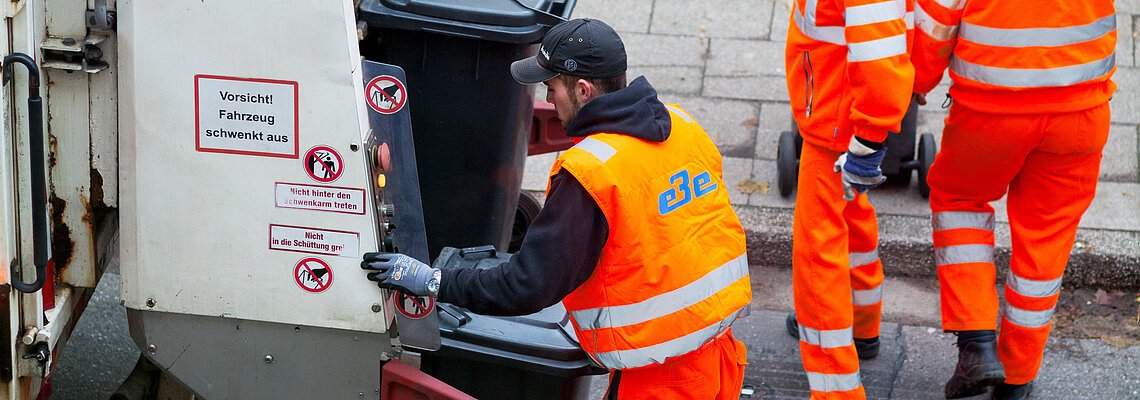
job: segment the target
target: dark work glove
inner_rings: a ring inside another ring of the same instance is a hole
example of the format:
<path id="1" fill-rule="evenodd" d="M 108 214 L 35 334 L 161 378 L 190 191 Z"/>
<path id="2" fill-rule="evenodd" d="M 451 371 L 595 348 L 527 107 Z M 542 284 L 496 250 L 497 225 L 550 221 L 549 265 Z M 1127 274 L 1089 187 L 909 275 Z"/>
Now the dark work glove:
<path id="1" fill-rule="evenodd" d="M 428 296 L 435 297 L 439 289 L 441 271 L 411 257 L 400 253 L 372 252 L 365 254 L 360 268 L 369 271 L 375 271 L 368 274 L 367 279 L 378 282 L 378 287 L 396 290 L 416 296 Z"/>
<path id="2" fill-rule="evenodd" d="M 870 189 L 884 182 L 886 178 L 882 173 L 880 167 L 881 163 L 885 157 L 886 151 L 885 146 L 878 149 L 873 149 L 862 143 L 853 136 L 848 151 L 840 156 L 834 166 L 835 171 L 841 173 L 841 179 L 844 190 L 844 198 L 849 201 L 854 200 L 856 192 L 865 193 Z"/>

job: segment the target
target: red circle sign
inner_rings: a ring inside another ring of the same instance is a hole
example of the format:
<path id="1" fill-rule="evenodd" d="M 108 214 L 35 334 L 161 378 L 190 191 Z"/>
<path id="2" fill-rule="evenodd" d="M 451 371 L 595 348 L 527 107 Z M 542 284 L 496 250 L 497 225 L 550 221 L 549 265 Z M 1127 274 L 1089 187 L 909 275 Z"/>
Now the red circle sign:
<path id="1" fill-rule="evenodd" d="M 372 109 L 381 114 L 393 114 L 401 110 L 406 103 L 407 97 L 407 90 L 403 83 L 393 76 L 385 75 L 381 75 L 376 77 L 369 81 L 365 88 L 366 101 Z"/>
<path id="2" fill-rule="evenodd" d="M 340 177 L 344 166 L 343 160 L 337 151 L 328 146 L 321 145 L 310 148 L 303 159 L 305 169 L 308 175 L 313 179 L 319 182 L 326 183 L 334 181 Z"/>
<path id="3" fill-rule="evenodd" d="M 333 277 L 332 271 L 326 262 L 314 257 L 311 257 L 300 260 L 296 265 L 294 269 L 294 279 L 300 288 L 308 292 L 315 293 L 320 293 L 328 289 L 331 285 Z"/>
<path id="4" fill-rule="evenodd" d="M 421 319 L 427 316 L 434 308 L 434 299 L 430 297 L 418 297 L 399 292 L 395 302 L 396 310 L 406 317 L 412 319 Z"/>

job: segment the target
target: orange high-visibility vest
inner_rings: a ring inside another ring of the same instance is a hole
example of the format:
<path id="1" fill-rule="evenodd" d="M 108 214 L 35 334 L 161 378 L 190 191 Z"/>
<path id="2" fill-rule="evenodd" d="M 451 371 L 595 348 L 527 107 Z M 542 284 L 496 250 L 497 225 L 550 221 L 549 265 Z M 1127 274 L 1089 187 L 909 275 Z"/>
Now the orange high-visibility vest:
<path id="1" fill-rule="evenodd" d="M 794 0 L 786 47 L 786 76 L 793 116 L 804 139 L 819 146 L 842 152 L 847 150 L 852 134 L 877 142 L 885 141 L 888 131 L 898 131 L 910 102 L 914 72 L 908 53 L 913 37 L 913 0 Z"/>
<path id="2" fill-rule="evenodd" d="M 1112 0 L 1067 1 L 1063 0 L 918 0 L 916 12 L 917 35 L 912 58 L 916 69 L 915 93 L 927 93 L 937 85 L 948 65 L 953 83 L 950 93 L 954 100 L 967 107 L 992 113 L 1054 113 L 1084 110 L 1107 102 L 1117 86 L 1109 79 L 1115 70 L 1116 16 Z"/>
<path id="3" fill-rule="evenodd" d="M 747 315 L 751 294 L 743 228 L 730 204 L 719 152 L 702 128 L 677 105 L 669 105 L 673 130 L 665 142 L 650 142 L 627 135 L 603 133 L 591 135 L 558 157 L 550 176 L 564 169 L 573 175 L 596 202 L 606 218 L 610 232 L 593 275 L 563 300 L 584 351 L 607 369 L 626 369 L 650 365 L 694 351 L 726 331 L 739 316 Z"/>

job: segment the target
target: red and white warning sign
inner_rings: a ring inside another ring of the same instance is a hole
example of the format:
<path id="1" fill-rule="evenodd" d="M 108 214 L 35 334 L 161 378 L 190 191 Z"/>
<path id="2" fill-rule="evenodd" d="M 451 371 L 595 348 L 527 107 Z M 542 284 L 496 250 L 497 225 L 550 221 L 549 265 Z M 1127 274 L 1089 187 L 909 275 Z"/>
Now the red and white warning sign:
<path id="1" fill-rule="evenodd" d="M 421 319 L 429 315 L 434 308 L 434 299 L 430 297 L 418 297 L 399 292 L 395 300 L 396 310 L 406 317 L 412 319 Z"/>
<path id="2" fill-rule="evenodd" d="M 195 75 L 196 150 L 200 152 L 226 153 L 291 158 L 298 158 L 298 83 L 291 81 L 243 78 L 207 75 Z"/>
<path id="3" fill-rule="evenodd" d="M 395 77 L 388 75 L 382 75 L 376 77 L 369 81 L 365 88 L 366 100 L 370 107 L 377 112 L 384 114 L 393 114 L 401 110 L 407 102 L 407 91 L 405 85 Z"/>
<path id="4" fill-rule="evenodd" d="M 278 182 L 275 185 L 275 199 L 277 207 L 332 212 L 361 215 L 365 214 L 366 195 L 364 189 L 340 187 L 310 185 Z"/>
<path id="5" fill-rule="evenodd" d="M 316 228 L 269 224 L 269 249 L 276 250 L 356 258 L 359 254 L 359 233 Z"/>
<path id="6" fill-rule="evenodd" d="M 321 145 L 310 148 L 303 159 L 305 169 L 308 175 L 313 179 L 319 182 L 326 183 L 334 181 L 339 178 L 343 170 L 344 162 L 338 152 L 328 146 Z"/>
<path id="7" fill-rule="evenodd" d="M 303 259 L 297 263 L 294 269 L 294 279 L 300 288 L 308 292 L 315 293 L 320 293 L 328 289 L 331 285 L 333 277 L 332 271 L 327 263 L 317 258 L 312 257 Z"/>

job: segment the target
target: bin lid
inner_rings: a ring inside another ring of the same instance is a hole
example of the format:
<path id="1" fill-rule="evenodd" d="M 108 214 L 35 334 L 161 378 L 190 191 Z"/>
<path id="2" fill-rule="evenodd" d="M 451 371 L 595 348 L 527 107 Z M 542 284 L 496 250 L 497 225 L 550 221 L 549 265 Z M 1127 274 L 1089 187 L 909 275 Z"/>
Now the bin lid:
<path id="1" fill-rule="evenodd" d="M 527 355 L 555 361 L 584 361 L 589 360 L 578 344 L 566 312 L 562 305 L 558 303 L 534 314 L 516 317 L 502 317 L 474 314 L 463 309 L 446 304 L 440 304 L 441 312 L 439 312 L 441 337 L 510 353 Z"/>
<path id="2" fill-rule="evenodd" d="M 517 44 L 538 42 L 551 26 L 558 22 L 551 14 L 567 19 L 577 0 L 365 0 L 360 4 L 361 16 L 369 25 L 384 29 L 418 30 L 455 36 Z"/>

